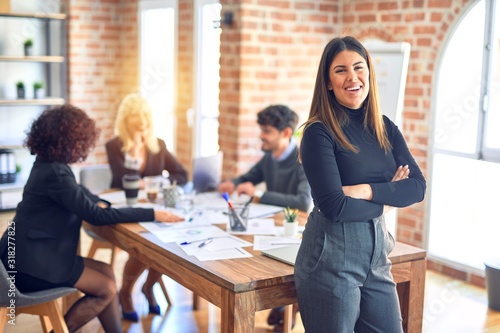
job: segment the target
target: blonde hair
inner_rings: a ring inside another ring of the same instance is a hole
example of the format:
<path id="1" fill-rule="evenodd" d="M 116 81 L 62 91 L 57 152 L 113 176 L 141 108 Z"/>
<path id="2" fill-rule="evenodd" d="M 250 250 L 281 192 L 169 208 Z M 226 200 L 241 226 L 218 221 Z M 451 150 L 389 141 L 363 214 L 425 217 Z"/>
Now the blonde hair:
<path id="1" fill-rule="evenodd" d="M 134 144 L 133 139 L 127 129 L 126 120 L 129 117 L 139 115 L 146 116 L 148 132 L 146 140 L 146 145 L 149 151 L 154 154 L 158 153 L 160 149 L 157 138 L 154 136 L 152 118 L 152 114 L 150 106 L 147 100 L 138 94 L 133 93 L 124 97 L 119 106 L 115 123 L 115 134 L 119 137 L 123 144 L 122 151 L 126 152 L 133 148 Z"/>

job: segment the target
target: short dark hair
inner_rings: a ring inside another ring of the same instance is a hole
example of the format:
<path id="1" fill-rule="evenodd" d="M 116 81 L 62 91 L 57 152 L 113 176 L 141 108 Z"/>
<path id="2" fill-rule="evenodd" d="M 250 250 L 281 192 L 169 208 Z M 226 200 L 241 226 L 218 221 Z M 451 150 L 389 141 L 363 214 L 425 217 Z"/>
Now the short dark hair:
<path id="1" fill-rule="evenodd" d="M 298 122 L 298 115 L 291 109 L 284 105 L 271 105 L 261 110 L 257 115 L 257 120 L 258 124 L 264 126 L 269 125 L 277 129 L 282 132 L 286 127 L 290 127 L 294 133 Z"/>
<path id="2" fill-rule="evenodd" d="M 87 157 L 90 150 L 94 147 L 100 132 L 95 123 L 84 111 L 72 105 L 67 104 L 65 105 L 45 110 L 32 124 L 25 141 L 25 146 L 30 149 L 30 154 L 38 156 L 44 160 L 52 162 L 58 162 L 67 164 L 84 161 Z"/>

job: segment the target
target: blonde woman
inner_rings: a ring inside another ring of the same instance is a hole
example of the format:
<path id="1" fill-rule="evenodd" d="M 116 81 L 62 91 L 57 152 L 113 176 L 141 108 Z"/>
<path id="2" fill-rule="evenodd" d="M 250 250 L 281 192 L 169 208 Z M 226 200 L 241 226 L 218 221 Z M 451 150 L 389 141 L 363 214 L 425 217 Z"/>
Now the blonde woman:
<path id="1" fill-rule="evenodd" d="M 115 131 L 116 137 L 106 143 L 106 150 L 110 167 L 112 172 L 112 179 L 111 188 L 122 188 L 122 175 L 136 173 L 143 177 L 161 175 L 163 170 L 167 170 L 171 181 L 181 185 L 185 184 L 188 178 L 186 170 L 167 149 L 164 141 L 154 136 L 151 110 L 148 101 L 137 94 L 129 94 L 124 98 L 119 107 L 115 125 Z M 146 265 L 131 256 L 124 267 L 122 288 L 119 293 L 120 302 L 122 306 L 122 312 L 124 319 L 136 322 L 140 319 L 134 308 L 131 295 L 132 289 L 140 274 L 146 269 Z M 148 301 L 150 313 L 160 314 L 160 309 L 154 297 L 153 286 L 162 275 L 150 268 L 145 284 L 141 288 Z"/>

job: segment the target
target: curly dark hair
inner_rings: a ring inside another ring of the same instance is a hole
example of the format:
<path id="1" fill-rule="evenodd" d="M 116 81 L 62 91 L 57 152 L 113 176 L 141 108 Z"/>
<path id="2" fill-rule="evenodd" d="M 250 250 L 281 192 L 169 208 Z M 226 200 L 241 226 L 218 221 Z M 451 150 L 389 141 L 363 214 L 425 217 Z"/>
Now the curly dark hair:
<path id="1" fill-rule="evenodd" d="M 269 125 L 279 130 L 279 131 L 283 131 L 286 127 L 290 127 L 294 133 L 298 122 L 298 116 L 295 112 L 285 105 L 278 105 L 271 105 L 265 108 L 257 114 L 257 123 L 264 126 Z"/>
<path id="2" fill-rule="evenodd" d="M 24 144 L 29 149 L 32 155 L 37 155 L 44 160 L 54 162 L 58 162 L 67 164 L 84 161 L 87 157 L 91 149 L 94 147 L 100 132 L 95 123 L 84 111 L 72 105 L 65 105 L 45 110 L 32 124 Z"/>

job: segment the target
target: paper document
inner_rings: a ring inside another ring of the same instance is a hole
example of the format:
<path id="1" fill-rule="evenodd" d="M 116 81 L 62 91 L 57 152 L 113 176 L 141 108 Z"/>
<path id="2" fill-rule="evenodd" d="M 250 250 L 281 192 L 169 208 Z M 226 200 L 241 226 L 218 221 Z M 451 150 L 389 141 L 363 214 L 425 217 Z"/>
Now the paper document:
<path id="1" fill-rule="evenodd" d="M 274 219 L 250 219 L 247 223 L 246 231 L 230 231 L 229 221 L 227 228 L 228 232 L 232 234 L 243 235 L 247 234 L 250 235 L 276 235 L 276 229 Z"/>
<path id="2" fill-rule="evenodd" d="M 166 243 L 177 242 L 175 243 L 192 242 L 209 238 L 224 237 L 229 236 L 229 234 L 223 230 L 215 226 L 210 225 L 206 226 L 190 226 L 186 223 L 181 225 L 171 225 L 171 227 L 159 227 L 159 222 L 141 222 L 140 224 L 149 231 L 159 238 L 162 242 Z"/>
<path id="3" fill-rule="evenodd" d="M 252 254 L 240 248 L 234 248 L 230 249 L 216 251 L 199 251 L 195 256 L 198 260 L 203 261 L 215 260 L 230 259 L 247 258 L 252 257 Z"/>
<path id="4" fill-rule="evenodd" d="M 283 211 L 283 207 L 258 203 L 251 203 L 249 209 L 249 219 L 254 219 L 256 218 L 272 216 L 279 212 Z"/>
<path id="5" fill-rule="evenodd" d="M 301 239 L 297 238 L 282 237 L 270 236 L 254 236 L 254 245 L 253 249 L 261 251 L 264 250 L 282 247 L 301 243 Z"/>
<path id="6" fill-rule="evenodd" d="M 206 245 L 202 247 L 199 245 L 206 241 L 206 239 L 199 240 L 187 243 L 188 242 L 184 242 L 179 244 L 182 250 L 188 255 L 195 255 L 202 251 L 212 252 L 243 247 L 253 246 L 253 244 L 237 237 L 232 236 L 228 235 L 229 236 L 218 237 L 212 238 L 212 241 Z"/>

